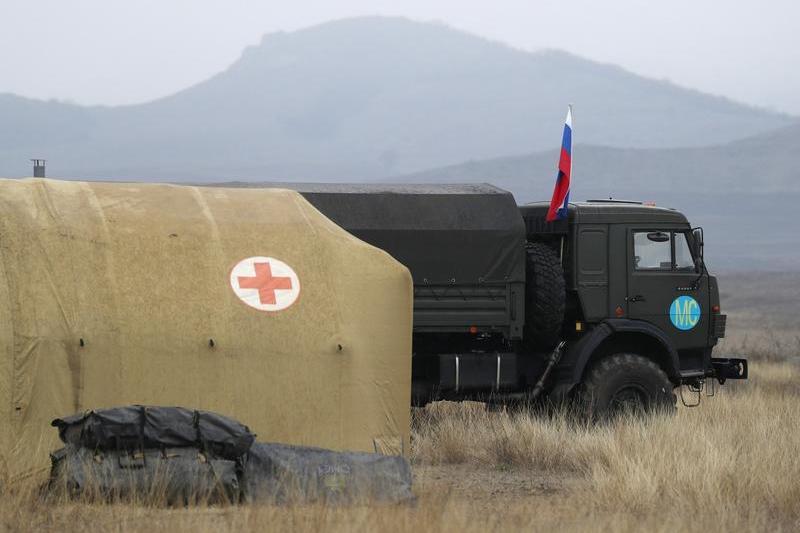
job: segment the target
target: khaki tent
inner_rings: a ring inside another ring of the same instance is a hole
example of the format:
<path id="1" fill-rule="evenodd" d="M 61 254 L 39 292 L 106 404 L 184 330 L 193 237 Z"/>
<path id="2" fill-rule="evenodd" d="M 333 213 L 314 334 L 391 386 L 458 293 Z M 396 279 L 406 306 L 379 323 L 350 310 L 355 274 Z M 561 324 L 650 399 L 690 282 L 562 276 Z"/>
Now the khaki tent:
<path id="1" fill-rule="evenodd" d="M 205 188 L 152 184 L 116 184 L 27 179 L 0 181 L 0 393 L 2 397 L 0 459 L 5 475 L 14 476 L 48 464 L 48 452 L 56 446 L 56 431 L 48 426 L 52 418 L 88 409 L 135 403 L 185 406 L 215 411 L 246 422 L 261 440 L 348 450 L 406 452 L 409 443 L 412 289 L 409 271 L 383 251 L 359 241 L 331 222 L 295 192 L 285 190 Z"/>

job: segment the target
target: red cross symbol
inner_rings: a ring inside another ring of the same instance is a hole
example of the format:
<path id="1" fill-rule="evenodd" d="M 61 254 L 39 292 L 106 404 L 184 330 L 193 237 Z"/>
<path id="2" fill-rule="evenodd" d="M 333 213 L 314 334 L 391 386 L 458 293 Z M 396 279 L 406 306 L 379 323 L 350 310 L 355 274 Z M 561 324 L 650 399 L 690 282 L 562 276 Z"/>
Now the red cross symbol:
<path id="1" fill-rule="evenodd" d="M 270 262 L 261 262 L 252 264 L 255 270 L 255 277 L 250 277 L 238 276 L 238 284 L 241 289 L 257 289 L 259 294 L 260 303 L 263 305 L 268 304 L 274 305 L 276 302 L 275 290 L 292 290 L 292 281 L 290 277 L 273 277 Z"/>

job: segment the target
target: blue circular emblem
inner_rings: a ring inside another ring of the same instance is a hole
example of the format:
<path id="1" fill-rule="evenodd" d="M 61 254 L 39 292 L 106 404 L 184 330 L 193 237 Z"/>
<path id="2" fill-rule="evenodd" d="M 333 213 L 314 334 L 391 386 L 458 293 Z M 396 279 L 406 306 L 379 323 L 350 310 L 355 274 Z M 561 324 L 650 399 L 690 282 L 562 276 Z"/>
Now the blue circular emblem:
<path id="1" fill-rule="evenodd" d="M 701 309 L 699 304 L 695 299 L 690 296 L 680 296 L 673 301 L 670 307 L 669 313 L 672 324 L 677 328 L 681 330 L 689 330 L 693 328 L 699 323 L 701 315 Z"/>

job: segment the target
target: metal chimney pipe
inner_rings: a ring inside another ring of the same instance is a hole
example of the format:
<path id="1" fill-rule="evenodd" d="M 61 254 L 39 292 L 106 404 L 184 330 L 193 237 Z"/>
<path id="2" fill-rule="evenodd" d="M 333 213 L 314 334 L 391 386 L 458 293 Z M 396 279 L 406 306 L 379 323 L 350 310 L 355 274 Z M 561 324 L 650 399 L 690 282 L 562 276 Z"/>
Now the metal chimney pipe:
<path id="1" fill-rule="evenodd" d="M 45 159 L 31 159 L 34 165 L 33 168 L 33 176 L 39 178 L 45 178 Z"/>

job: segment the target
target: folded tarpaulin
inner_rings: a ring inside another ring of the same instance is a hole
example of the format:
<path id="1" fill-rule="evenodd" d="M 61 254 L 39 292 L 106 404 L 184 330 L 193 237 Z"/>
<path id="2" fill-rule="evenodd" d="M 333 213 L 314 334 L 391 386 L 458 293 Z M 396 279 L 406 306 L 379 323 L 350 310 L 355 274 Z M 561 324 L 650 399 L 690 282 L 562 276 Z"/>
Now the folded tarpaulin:
<path id="1" fill-rule="evenodd" d="M 236 460 L 248 452 L 256 437 L 247 427 L 232 419 L 215 413 L 178 407 L 146 406 L 137 405 L 95 410 L 53 420 L 51 425 L 58 428 L 59 436 L 64 443 L 96 450 L 129 450 L 153 448 L 157 449 L 194 446 L 202 450 L 213 452 L 217 456 L 232 460 Z"/>
<path id="2" fill-rule="evenodd" d="M 52 422 L 66 446 L 51 454 L 50 491 L 57 494 L 64 489 L 69 496 L 152 499 L 154 503 L 179 504 L 195 501 L 241 501 L 282 504 L 311 503 L 351 504 L 356 503 L 399 503 L 413 500 L 411 469 L 405 457 L 361 452 L 339 452 L 318 448 L 272 443 L 254 443 L 254 435 L 243 424 L 219 414 L 174 407 L 124 406 L 60 418 Z"/>
<path id="3" fill-rule="evenodd" d="M 134 450 L 95 450 L 70 444 L 51 454 L 51 472 L 48 487 L 50 496 L 66 495 L 87 500 L 134 499 L 158 505 L 181 505 L 193 502 L 241 502 L 275 504 L 297 504 L 320 503 L 336 505 L 381 503 L 394 504 L 414 502 L 410 465 L 404 457 L 360 452 L 336 452 L 322 449 L 257 442 L 241 460 L 222 459 L 193 447 Z"/>
<path id="4" fill-rule="evenodd" d="M 155 505 L 184 505 L 190 503 L 233 503 L 241 500 L 240 478 L 241 472 L 241 462 L 219 458 L 193 447 L 134 450 L 93 450 L 85 447 L 70 444 L 51 454 L 51 469 L 48 493 L 52 496 L 66 496 L 92 500 L 134 500 Z"/>
<path id="5" fill-rule="evenodd" d="M 413 501 L 411 468 L 404 457 L 360 452 L 337 452 L 317 448 L 294 446 L 272 443 L 255 443 L 247 455 L 242 483 L 242 491 L 247 500 L 253 502 L 288 503 L 350 503 L 369 502 L 400 503 Z"/>

